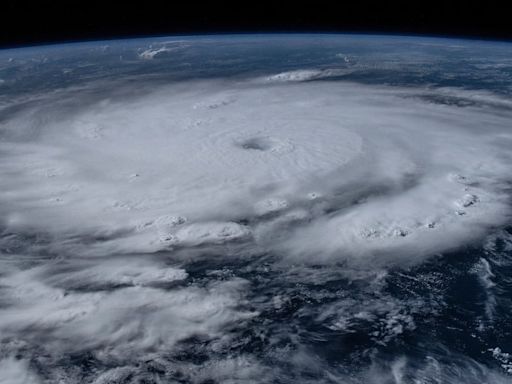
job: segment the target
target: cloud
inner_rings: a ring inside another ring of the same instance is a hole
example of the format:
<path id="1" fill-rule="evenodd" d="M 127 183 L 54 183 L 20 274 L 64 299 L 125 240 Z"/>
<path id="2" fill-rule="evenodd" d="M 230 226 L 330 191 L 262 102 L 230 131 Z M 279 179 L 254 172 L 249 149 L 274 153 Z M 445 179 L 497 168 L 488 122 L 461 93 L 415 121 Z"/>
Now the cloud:
<path id="1" fill-rule="evenodd" d="M 139 58 L 147 60 L 151 60 L 157 58 L 161 56 L 165 56 L 171 52 L 175 52 L 176 51 L 181 50 L 189 46 L 186 41 L 175 40 L 177 41 L 166 41 L 158 43 L 151 44 L 148 49 L 144 50 L 138 54 Z"/>
<path id="2" fill-rule="evenodd" d="M 38 384 L 42 381 L 32 372 L 30 370 L 26 361 L 22 360 L 17 360 L 13 358 L 7 358 L 0 361 L 0 384 Z"/>
<path id="3" fill-rule="evenodd" d="M 190 82 L 187 87 L 159 90 L 131 100 L 120 100 L 94 104 L 70 114 L 46 104 L 15 116 L 4 124 L 4 133 L 16 129 L 27 139 L 2 142 L 3 157 L 0 171 L 8 182 L 0 195 L 5 226 L 13 231 L 25 230 L 47 232 L 70 248 L 76 238 L 76 252 L 149 252 L 210 242 L 253 241 L 262 248 L 275 247 L 295 258 L 315 253 L 317 261 L 324 262 L 340 256 L 356 258 L 394 253 L 399 258 L 412 252 L 419 258 L 463 244 L 489 227 L 504 222 L 508 216 L 506 185 L 508 181 L 510 155 L 502 145 L 506 139 L 510 111 L 498 97 L 493 96 L 500 109 L 499 115 L 489 106 L 491 95 L 485 95 L 485 107 L 477 103 L 484 96 L 471 96 L 477 104 L 470 107 L 425 103 L 420 96 L 434 91 L 416 91 L 418 98 L 410 98 L 411 90 L 372 87 L 334 82 L 263 85 L 218 82 Z M 162 225 L 150 224 L 166 217 L 181 217 L 183 222 Z M 464 91 L 449 90 L 450 97 L 469 98 Z M 87 235 L 90 240 L 86 246 L 79 244 Z M 278 202 L 280 209 L 271 208 L 272 202 Z M 292 218 L 299 211 L 302 219 Z M 239 220 L 252 224 L 240 226 Z"/>
<path id="4" fill-rule="evenodd" d="M 305 374 L 321 372 L 325 382 L 348 379 L 327 365 L 283 324 L 273 324 L 290 341 L 264 335 L 269 313 L 287 310 L 312 317 L 314 324 L 344 333 L 365 320 L 379 324 L 372 339 L 376 345 L 386 345 L 417 326 L 415 319 L 424 303 L 417 300 L 398 301 L 388 295 L 377 295 L 360 306 L 345 298 L 335 297 L 311 311 L 294 309 L 286 288 L 275 288 L 270 278 L 268 298 L 252 291 L 256 273 L 263 280 L 271 268 L 281 268 L 287 284 L 295 287 L 343 279 L 366 282 L 392 268 L 418 265 L 437 254 L 470 245 L 510 219 L 511 110 L 508 101 L 491 94 L 473 94 L 469 91 L 379 87 L 328 80 L 332 73 L 305 70 L 256 80 L 191 81 L 160 86 L 128 97 L 121 92 L 100 99 L 105 82 L 5 105 L 0 134 L 0 199 L 1 251 L 10 256 L 0 259 L 0 332 L 2 336 L 2 367 L 10 372 L 28 372 L 28 363 L 11 358 L 21 351 L 24 358 L 47 362 L 50 367 L 61 366 L 63 357 L 89 353 L 104 369 L 89 380 L 98 383 L 134 380 L 160 372 L 168 378 L 180 374 L 194 383 L 211 378 L 255 382 L 274 377 L 272 359 Z M 410 370 L 406 359 L 395 362 L 381 362 L 355 379 L 375 383 L 381 375 L 400 383 Z M 255 339 L 261 340 L 261 355 L 231 351 Z M 470 364 L 477 380 L 490 372 L 470 360 L 461 362 L 455 369 Z M 431 377 L 434 363 L 430 362 L 413 374 Z M 40 367 L 37 373 L 54 379 L 56 370 Z M 240 335 L 239 329 L 261 332 L 255 336 Z M 205 365 L 192 362 L 209 355 Z M 452 378 L 449 368 L 439 377 Z"/>
<path id="5" fill-rule="evenodd" d="M 273 75 L 268 76 L 259 80 L 268 83 L 301 82 L 320 79 L 332 77 L 341 76 L 351 72 L 345 69 L 302 69 L 298 70 L 284 72 Z"/>
<path id="6" fill-rule="evenodd" d="M 93 349 L 100 355 L 117 357 L 125 359 L 149 351 L 173 348 L 178 342 L 193 336 L 213 337 L 230 323 L 250 318 L 254 313 L 237 309 L 243 303 L 244 281 L 239 279 L 222 282 L 212 282 L 203 288 L 196 286 L 175 288 L 170 291 L 161 286 L 149 286 L 151 282 L 155 284 L 169 281 L 169 271 L 155 266 L 153 274 L 143 268 L 137 271 L 134 267 L 142 264 L 135 260 L 135 265 L 112 270 L 117 266 L 111 262 L 101 263 L 89 268 L 80 268 L 79 261 L 60 266 L 51 263 L 25 271 L 14 272 L 3 279 L 2 300 L 9 305 L 2 310 L 1 326 L 3 338 L 19 336 L 30 343 L 41 343 L 55 352 L 78 352 Z M 170 280 L 184 278 L 183 273 L 177 277 L 175 269 Z"/>

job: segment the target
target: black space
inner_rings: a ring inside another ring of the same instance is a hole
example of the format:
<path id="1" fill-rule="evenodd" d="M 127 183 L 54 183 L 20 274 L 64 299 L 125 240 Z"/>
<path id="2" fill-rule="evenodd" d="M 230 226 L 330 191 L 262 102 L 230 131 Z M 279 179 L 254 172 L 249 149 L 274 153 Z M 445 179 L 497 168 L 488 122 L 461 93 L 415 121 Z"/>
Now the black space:
<path id="1" fill-rule="evenodd" d="M 512 39 L 512 23 L 506 6 L 490 1 L 410 1 L 406 2 L 394 1 L 369 2 L 364 0 L 342 1 L 297 1 L 293 2 L 247 1 L 232 2 L 212 1 L 205 3 L 184 0 L 163 2 L 143 1 L 129 2 L 99 1 L 41 1 L 32 3 L 21 0 L 3 2 L 1 7 L 0 46 L 5 47 L 67 41 L 104 39 L 158 35 L 255 32 L 333 32 L 418 34 L 491 39 Z"/>

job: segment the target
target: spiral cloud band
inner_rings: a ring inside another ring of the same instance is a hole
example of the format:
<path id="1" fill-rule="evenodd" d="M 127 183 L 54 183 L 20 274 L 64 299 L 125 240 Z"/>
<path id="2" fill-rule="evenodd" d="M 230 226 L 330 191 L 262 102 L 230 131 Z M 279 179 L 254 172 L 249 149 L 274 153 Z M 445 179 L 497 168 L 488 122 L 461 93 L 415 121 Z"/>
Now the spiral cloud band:
<path id="1" fill-rule="evenodd" d="M 49 100 L 3 123 L 2 162 L 0 167 L 5 183 L 0 199 L 6 228 L 40 231 L 80 253 L 105 254 L 116 252 L 151 252 L 189 246 L 241 242 L 264 248 L 278 246 L 283 257 L 320 263 L 341 258 L 354 262 L 366 257 L 383 257 L 390 252 L 397 261 L 402 255 L 422 257 L 462 244 L 507 219 L 510 153 L 506 148 L 512 137 L 508 131 L 510 116 L 505 101 L 482 94 L 489 107 L 465 108 L 423 101 L 429 96 L 471 97 L 460 91 L 442 90 L 434 92 L 366 86 L 335 82 L 271 81 L 266 82 L 193 82 L 175 85 L 126 101 L 102 100 L 86 108 L 69 111 Z M 87 235 L 91 240 L 85 245 L 79 242 Z"/>

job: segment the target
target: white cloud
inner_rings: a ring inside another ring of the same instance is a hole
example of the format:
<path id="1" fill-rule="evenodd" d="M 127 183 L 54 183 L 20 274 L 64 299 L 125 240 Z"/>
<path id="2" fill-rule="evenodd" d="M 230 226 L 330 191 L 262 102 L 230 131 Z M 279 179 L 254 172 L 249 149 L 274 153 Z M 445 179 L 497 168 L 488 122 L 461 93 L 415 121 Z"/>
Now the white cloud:
<path id="1" fill-rule="evenodd" d="M 198 277 L 193 263 L 208 263 L 195 254 L 219 254 L 228 259 L 267 252 L 277 257 L 298 283 L 330 280 L 329 271 L 308 269 L 309 264 L 345 264 L 348 278 L 376 274 L 392 266 L 407 266 L 421 262 L 436 254 L 472 243 L 510 218 L 508 185 L 511 173 L 510 124 L 512 114 L 508 101 L 492 95 L 459 90 L 405 89 L 327 81 L 305 82 L 334 74 L 307 70 L 270 77 L 271 81 L 198 81 L 173 84 L 126 99 L 120 98 L 91 104 L 81 92 L 59 93 L 35 100 L 4 120 L 0 129 L 0 221 L 8 236 L 0 238 L 3 247 L 16 256 L 0 260 L 0 333 L 7 338 L 40 346 L 52 357 L 93 350 L 95 358 L 108 363 L 108 370 L 91 379 L 99 383 L 125 380 L 145 358 L 178 351 L 185 339 L 197 336 L 222 351 L 232 342 L 228 327 L 259 315 L 247 300 L 250 284 L 228 269 L 212 271 L 207 279 Z M 381 319 L 375 342 L 388 342 L 415 328 L 414 311 L 423 303 L 411 302 L 407 310 L 379 296 L 365 307 L 340 299 L 311 316 L 334 330 L 350 330 L 351 324 L 365 317 Z M 208 378 L 251 382 L 273 377 L 265 363 L 254 356 L 212 355 L 204 366 L 180 363 L 190 380 L 200 382 Z M 302 347 L 278 357 L 344 381 Z M 0 364 L 13 377 L 28 370 L 29 363 L 8 358 Z M 407 365 L 401 360 L 384 366 L 389 380 L 402 380 Z M 276 292 L 269 303 L 275 312 L 287 306 L 286 292 Z M 370 382 L 378 382 L 379 370 L 364 373 Z M 479 370 L 474 382 L 488 371 L 475 364 Z M 72 102 L 83 107 L 67 108 L 64 99 Z M 6 357 L 20 349 L 8 345 Z M 429 377 L 431 367 L 417 374 Z M 36 375 L 26 373 L 32 382 L 37 383 Z M 457 98 L 472 101 L 457 104 Z M 450 371 L 440 375 L 452 379 Z"/>
<path id="2" fill-rule="evenodd" d="M 335 82 L 285 84 L 223 83 L 204 81 L 164 89 L 127 101 L 100 103 L 66 116 L 49 104 L 6 122 L 6 130 L 26 131 L 27 140 L 3 141 L 0 145 L 4 152 L 0 172 L 8 182 L 0 194 L 5 224 L 13 230 L 49 231 L 68 246 L 85 234 L 102 239 L 80 250 L 80 244 L 75 244 L 77 252 L 152 252 L 173 247 L 253 239 L 248 234 L 256 229 L 259 246 L 274 248 L 276 244 L 293 258 L 302 257 L 323 262 L 343 253 L 346 257 L 393 253 L 399 259 L 413 252 L 418 258 L 463 244 L 508 218 L 507 197 L 504 186 L 510 175 L 510 155 L 502 143 L 508 139 L 509 113 L 501 99 L 488 95 L 473 96 L 468 92 L 449 90 L 451 97 L 485 99 L 487 106 L 463 108 L 423 102 L 422 98 L 410 98 L 411 90 L 373 87 Z M 309 220 L 291 225 L 289 220 L 259 220 L 257 226 L 242 226 L 233 222 L 260 215 L 267 202 L 279 202 L 280 209 L 268 208 L 274 216 L 288 215 L 288 211 L 299 208 L 306 211 Z M 161 217 L 182 217 L 183 222 L 166 225 L 149 225 Z M 196 108 L 214 102 L 215 108 Z M 493 113 L 492 105 L 499 105 L 500 113 Z M 417 96 L 434 92 L 417 90 Z M 273 236 L 262 235 L 272 227 Z M 322 198 L 310 199 L 312 193 Z"/>
<path id="3" fill-rule="evenodd" d="M 12 358 L 7 358 L 0 361 L 0 384 L 38 384 L 42 381 L 30 370 L 27 362 L 23 360 L 19 360 Z"/>
<path id="4" fill-rule="evenodd" d="M 271 83 L 300 82 L 338 76 L 344 75 L 350 72 L 350 70 L 344 69 L 302 69 L 300 70 L 296 70 L 284 72 L 273 75 L 271 75 L 259 80 L 264 82 Z"/>
<path id="5" fill-rule="evenodd" d="M 239 279 L 222 282 L 213 282 L 202 288 L 195 286 L 185 287 L 169 290 L 144 286 L 151 282 L 158 283 L 169 281 L 168 271 L 164 269 L 151 273 L 143 269 L 136 272 L 135 265 L 131 268 L 123 267 L 110 262 L 83 269 L 80 262 L 68 263 L 61 266 L 52 264 L 14 273 L 3 279 L 2 300 L 10 305 L 1 312 L 0 327 L 3 337 L 19 337 L 32 343 L 42 343 L 54 352 L 95 350 L 97 356 L 110 356 L 128 358 L 133 355 L 140 355 L 148 351 L 169 350 L 178 342 L 192 336 L 215 337 L 230 323 L 250 318 L 256 314 L 236 308 L 244 302 L 244 281 Z M 117 284 L 128 284 L 132 287 L 111 288 Z M 183 278 L 174 272 L 170 279 Z"/>

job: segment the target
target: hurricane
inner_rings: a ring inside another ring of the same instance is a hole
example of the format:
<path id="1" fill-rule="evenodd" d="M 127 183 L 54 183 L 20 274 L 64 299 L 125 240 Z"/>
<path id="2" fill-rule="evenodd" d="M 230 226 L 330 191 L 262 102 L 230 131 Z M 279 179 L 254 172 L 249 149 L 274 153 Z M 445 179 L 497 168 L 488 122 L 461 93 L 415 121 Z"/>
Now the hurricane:
<path id="1" fill-rule="evenodd" d="M 512 374 L 512 230 L 511 224 L 512 158 L 512 45 L 505 43 L 411 37 L 324 35 L 254 35 L 126 40 L 0 50 L 0 383 L 62 383 L 508 383 Z"/>

